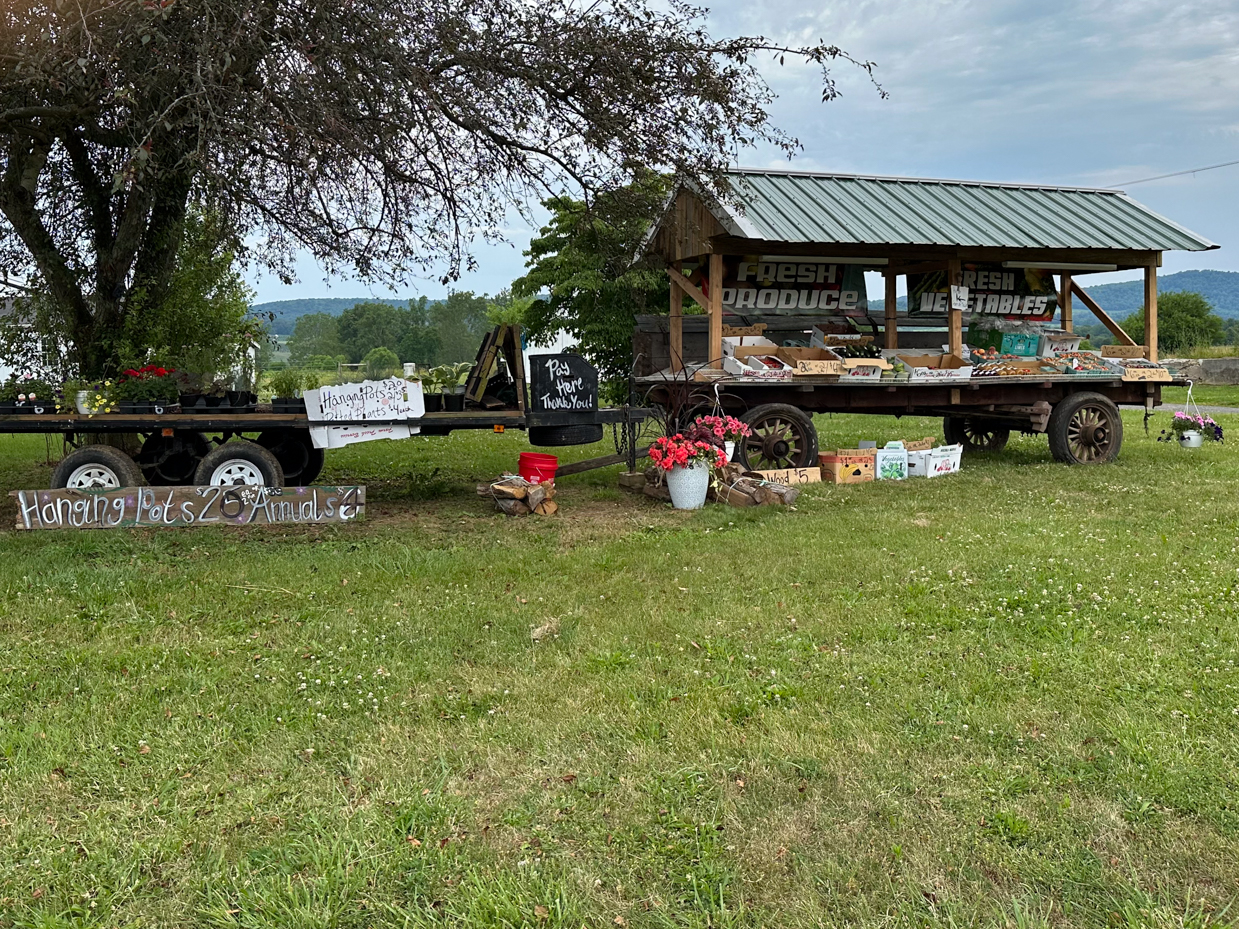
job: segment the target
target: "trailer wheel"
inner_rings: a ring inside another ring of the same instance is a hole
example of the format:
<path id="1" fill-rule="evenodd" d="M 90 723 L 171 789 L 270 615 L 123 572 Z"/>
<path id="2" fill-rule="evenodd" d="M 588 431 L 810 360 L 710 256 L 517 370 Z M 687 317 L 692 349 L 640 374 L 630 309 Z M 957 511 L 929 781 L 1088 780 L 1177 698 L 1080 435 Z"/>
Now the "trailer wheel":
<path id="1" fill-rule="evenodd" d="M 141 470 L 131 458 L 119 449 L 105 445 L 89 445 L 78 449 L 68 455 L 57 465 L 52 474 L 50 486 L 54 489 L 95 489 L 108 490 L 141 486 L 143 482 Z"/>
<path id="2" fill-rule="evenodd" d="M 324 450 L 314 447 L 307 430 L 270 430 L 261 432 L 257 440 L 258 444 L 272 453 L 278 461 L 284 473 L 285 484 L 289 486 L 306 486 L 315 480 L 321 472 L 325 459 Z"/>
<path id="3" fill-rule="evenodd" d="M 1116 405 L 1106 396 L 1093 392 L 1081 392 L 1072 394 L 1054 406 L 1049 418 L 1047 429 L 1051 453 L 1056 460 L 1070 464 L 1095 464 L 1113 461 L 1118 455 L 1122 444 L 1123 430 L 1121 415 Z"/>
<path id="4" fill-rule="evenodd" d="M 966 452 L 999 452 L 1008 444 L 1010 429 L 996 422 L 978 417 L 949 415 L 944 417 L 944 433 L 948 444 L 961 444 Z"/>
<path id="5" fill-rule="evenodd" d="M 170 438 L 157 433 L 148 437 L 143 444 L 138 459 L 138 463 L 147 482 L 153 486 L 180 486 L 192 483 L 199 462 L 209 452 L 209 445 L 201 433 L 191 431 L 177 430 Z"/>
<path id="6" fill-rule="evenodd" d="M 818 437 L 811 416 L 798 408 L 785 404 L 766 404 L 755 407 L 740 418 L 752 429 L 752 435 L 741 441 L 738 451 L 741 463 L 749 470 L 782 469 L 818 466 Z"/>
<path id="7" fill-rule="evenodd" d="M 201 460 L 195 474 L 196 485 L 227 486 L 239 485 L 277 487 L 284 485 L 284 474 L 278 460 L 271 452 L 255 443 L 245 440 L 234 440 L 223 444 L 211 451 Z"/>
<path id="8" fill-rule="evenodd" d="M 531 427 L 527 430 L 530 444 L 534 446 L 550 447 L 592 444 L 602 440 L 604 431 L 602 424 L 579 424 L 581 425 Z"/>

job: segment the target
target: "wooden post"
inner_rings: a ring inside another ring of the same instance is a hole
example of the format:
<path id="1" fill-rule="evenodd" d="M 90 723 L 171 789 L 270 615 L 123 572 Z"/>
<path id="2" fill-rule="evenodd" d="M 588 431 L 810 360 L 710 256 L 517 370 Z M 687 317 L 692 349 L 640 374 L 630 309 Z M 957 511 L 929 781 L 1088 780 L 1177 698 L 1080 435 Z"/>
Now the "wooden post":
<path id="1" fill-rule="evenodd" d="M 896 289 L 897 275 L 888 269 L 885 273 L 885 297 L 884 301 L 885 317 L 885 348 L 890 349 L 898 349 L 897 313 L 897 304 Z"/>
<path id="2" fill-rule="evenodd" d="M 673 278 L 670 283 L 670 365 L 672 373 L 680 373 L 683 369 L 683 292 L 677 281 Z M 676 261 L 675 266 L 677 272 L 680 268 L 680 263 Z"/>
<path id="3" fill-rule="evenodd" d="M 962 329 L 962 311 L 948 308 L 949 352 L 954 355 L 962 356 L 963 352 Z M 962 266 L 959 260 L 948 260 L 947 282 L 948 288 L 952 285 L 959 285 L 962 280 Z"/>
<path id="4" fill-rule="evenodd" d="M 708 297 L 709 331 L 708 349 L 709 367 L 722 368 L 722 308 L 723 268 L 722 255 L 712 253 L 709 257 L 709 290 Z"/>
<path id="5" fill-rule="evenodd" d="M 1069 272 L 1061 272 L 1061 287 L 1059 300 L 1061 325 L 1066 332 L 1073 333 L 1073 315 L 1071 286 L 1073 278 Z"/>
<path id="6" fill-rule="evenodd" d="M 1146 356 L 1149 361 L 1154 362 L 1158 361 L 1157 291 L 1156 267 L 1151 264 L 1145 267 L 1144 286 L 1144 338 L 1146 349 Z"/>

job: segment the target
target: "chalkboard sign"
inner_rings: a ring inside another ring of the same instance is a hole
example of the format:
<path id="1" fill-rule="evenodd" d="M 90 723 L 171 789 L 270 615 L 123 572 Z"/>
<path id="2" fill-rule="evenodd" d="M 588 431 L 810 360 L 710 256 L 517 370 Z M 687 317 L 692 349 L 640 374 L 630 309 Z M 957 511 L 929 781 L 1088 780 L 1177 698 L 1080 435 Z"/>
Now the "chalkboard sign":
<path id="1" fill-rule="evenodd" d="M 530 409 L 534 411 L 549 412 L 591 411 L 598 410 L 598 376 L 596 370 L 582 356 L 570 354 L 536 355 L 530 357 L 531 368 L 530 372 L 531 386 Z"/>

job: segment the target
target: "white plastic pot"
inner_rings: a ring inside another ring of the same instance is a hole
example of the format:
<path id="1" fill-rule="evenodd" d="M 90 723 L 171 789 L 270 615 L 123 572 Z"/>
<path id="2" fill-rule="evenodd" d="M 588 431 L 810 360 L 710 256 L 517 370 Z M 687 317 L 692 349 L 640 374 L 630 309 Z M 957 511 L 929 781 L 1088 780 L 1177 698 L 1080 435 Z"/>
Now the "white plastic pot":
<path id="1" fill-rule="evenodd" d="M 1183 433 L 1179 440 L 1180 446 L 1184 448 L 1200 448 L 1203 444 L 1203 437 L 1202 433 L 1196 430 L 1188 430 Z"/>
<path id="2" fill-rule="evenodd" d="M 731 461 L 733 460 L 736 447 L 736 443 L 733 441 L 724 441 L 724 448 L 727 460 Z"/>
<path id="3" fill-rule="evenodd" d="M 711 473 L 710 465 L 705 462 L 696 462 L 688 467 L 675 466 L 666 475 L 667 486 L 674 508 L 690 510 L 702 508 L 706 500 Z"/>
<path id="4" fill-rule="evenodd" d="M 81 390 L 76 392 L 75 397 L 75 403 L 78 413 L 84 415 L 88 415 L 90 410 L 87 404 L 91 392 L 87 390 Z"/>

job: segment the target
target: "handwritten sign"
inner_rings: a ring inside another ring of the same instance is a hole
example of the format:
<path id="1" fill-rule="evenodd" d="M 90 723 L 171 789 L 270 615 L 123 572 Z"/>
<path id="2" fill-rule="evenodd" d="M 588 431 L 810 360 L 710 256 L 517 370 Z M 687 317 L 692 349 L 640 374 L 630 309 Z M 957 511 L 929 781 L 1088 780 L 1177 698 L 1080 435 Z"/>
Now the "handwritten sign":
<path id="1" fill-rule="evenodd" d="M 569 354 L 537 355 L 531 357 L 531 409 L 544 412 L 573 411 L 592 411 L 598 408 L 598 373 L 582 356 Z"/>
<path id="2" fill-rule="evenodd" d="M 258 487 L 239 486 L 145 487 L 104 490 L 61 489 L 49 490 L 22 490 L 9 492 L 17 504 L 16 529 L 61 529 L 167 528 L 215 525 L 239 526 L 336 523 L 350 521 L 364 514 L 365 486 Z"/>
<path id="3" fill-rule="evenodd" d="M 950 310 L 967 311 L 968 307 L 969 293 L 968 287 L 957 285 L 950 285 Z"/>
<path id="4" fill-rule="evenodd" d="M 777 469 L 759 470 L 745 472 L 744 476 L 790 486 L 814 483 L 819 483 L 821 479 L 821 468 L 810 468 Z"/>
<path id="5" fill-rule="evenodd" d="M 365 381 L 358 383 L 328 386 L 306 391 L 304 395 L 308 419 L 313 422 L 416 419 L 424 416 L 425 410 L 420 382 L 393 377 L 378 381 Z"/>

